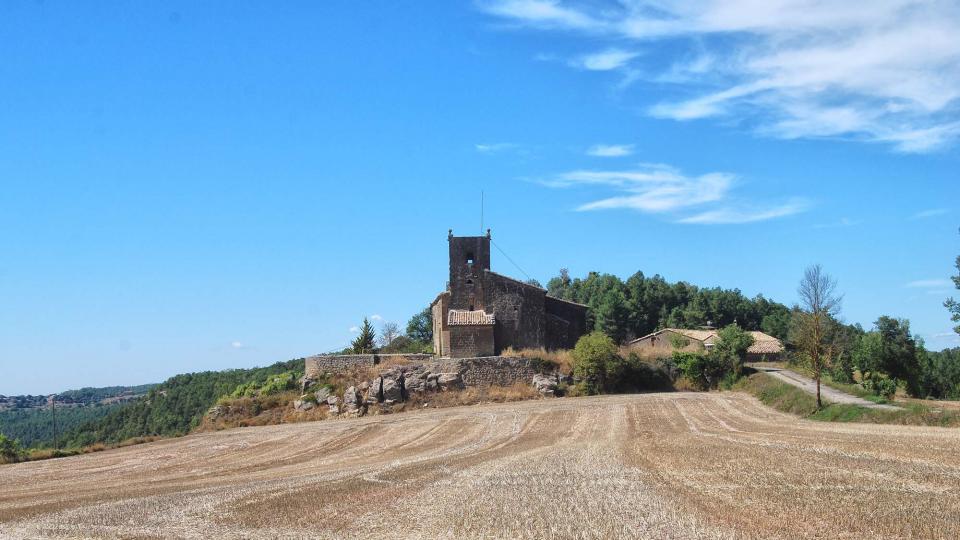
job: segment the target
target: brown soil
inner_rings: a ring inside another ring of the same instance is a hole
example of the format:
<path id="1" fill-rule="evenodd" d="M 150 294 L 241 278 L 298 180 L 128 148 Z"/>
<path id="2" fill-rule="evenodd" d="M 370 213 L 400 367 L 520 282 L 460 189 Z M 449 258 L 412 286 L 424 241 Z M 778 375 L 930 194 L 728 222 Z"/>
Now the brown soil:
<path id="1" fill-rule="evenodd" d="M 0 466 L 0 538 L 545 538 L 773 538 L 960 537 L 960 429 L 810 422 L 772 411 L 744 393 L 673 393 L 542 400 L 416 411 L 405 414 L 225 430 L 62 459 Z"/>

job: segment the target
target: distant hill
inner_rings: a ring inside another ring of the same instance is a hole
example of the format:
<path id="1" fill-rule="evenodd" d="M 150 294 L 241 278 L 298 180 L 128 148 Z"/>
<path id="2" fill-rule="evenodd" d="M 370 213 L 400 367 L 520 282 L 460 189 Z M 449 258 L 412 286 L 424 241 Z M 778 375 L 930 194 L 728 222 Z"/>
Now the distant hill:
<path id="1" fill-rule="evenodd" d="M 304 362 L 302 358 L 276 363 L 266 367 L 202 372 L 177 375 L 152 388 L 141 398 L 108 411 L 104 414 L 76 426 L 65 435 L 64 439 L 68 446 L 84 446 L 96 443 L 118 443 L 131 438 L 151 436 L 173 436 L 184 435 L 200 424 L 204 414 L 217 402 L 218 398 L 231 394 L 238 386 L 255 382 L 262 382 L 271 376 L 286 372 L 295 372 L 298 378 L 303 374 Z"/>
<path id="2" fill-rule="evenodd" d="M 107 415 L 111 411 L 144 396 L 156 383 L 136 386 L 117 386 L 98 388 L 90 387 L 66 391 L 56 395 L 56 415 L 57 429 L 61 436 L 80 425 L 85 424 Z M 44 447 L 53 445 L 53 417 L 48 396 L 34 395 L 20 395 L 18 396 L 0 396 L 0 432 L 12 438 L 17 439 L 26 447 Z"/>

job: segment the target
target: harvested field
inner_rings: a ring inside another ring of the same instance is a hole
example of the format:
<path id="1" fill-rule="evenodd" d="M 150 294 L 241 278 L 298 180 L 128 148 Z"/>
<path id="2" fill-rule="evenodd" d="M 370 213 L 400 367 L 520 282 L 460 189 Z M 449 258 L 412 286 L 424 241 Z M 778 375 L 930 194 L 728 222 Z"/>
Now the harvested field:
<path id="1" fill-rule="evenodd" d="M 744 393 L 673 393 L 545 400 L 421 411 L 397 415 L 219 431 L 76 457 L 0 467 L 0 538 L 348 538 L 625 538 L 771 538 L 960 537 L 960 429 L 810 422 L 772 411 Z"/>

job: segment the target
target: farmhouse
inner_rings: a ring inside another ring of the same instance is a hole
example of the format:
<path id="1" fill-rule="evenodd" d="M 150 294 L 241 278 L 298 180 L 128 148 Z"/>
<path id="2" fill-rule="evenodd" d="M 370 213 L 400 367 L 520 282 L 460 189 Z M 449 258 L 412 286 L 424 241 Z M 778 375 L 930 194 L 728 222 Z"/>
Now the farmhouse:
<path id="1" fill-rule="evenodd" d="M 581 335 L 585 334 L 587 306 L 552 297 L 542 288 L 507 277 L 491 271 L 490 258 L 491 235 L 489 229 L 485 236 L 454 237 L 451 229 L 448 234 L 449 254 L 449 279 L 446 290 L 438 295 L 431 305 L 434 324 L 434 351 L 437 356 L 455 358 L 478 357 L 497 355 L 506 348 L 540 348 L 553 349 L 572 348 Z"/>
<path id="2" fill-rule="evenodd" d="M 700 329 L 696 330 L 671 328 L 665 328 L 637 339 L 630 342 L 629 347 L 641 355 L 646 357 L 669 356 L 674 350 L 693 352 L 710 350 L 719 338 L 717 330 L 713 329 Z M 758 331 L 747 332 L 754 338 L 754 343 L 748 348 L 746 361 L 750 362 L 759 361 L 778 361 L 784 349 L 783 345 L 777 338 Z"/>

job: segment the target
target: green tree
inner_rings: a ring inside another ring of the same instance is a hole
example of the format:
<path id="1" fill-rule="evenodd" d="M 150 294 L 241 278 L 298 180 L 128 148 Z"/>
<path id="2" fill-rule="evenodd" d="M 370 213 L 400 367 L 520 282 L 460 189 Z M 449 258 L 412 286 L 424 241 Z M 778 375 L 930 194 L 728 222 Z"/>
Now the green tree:
<path id="1" fill-rule="evenodd" d="M 954 322 L 960 323 L 960 303 L 951 297 L 946 300 L 944 304 L 951 314 L 951 320 Z M 955 266 L 958 271 L 958 275 L 951 277 L 957 289 L 960 289 L 960 256 L 958 256 L 955 262 Z M 953 328 L 956 333 L 960 334 L 960 324 L 959 324 Z"/>
<path id="2" fill-rule="evenodd" d="M 839 313 L 841 298 L 836 291 L 836 280 L 824 272 L 820 265 L 814 265 L 807 268 L 798 288 L 802 309 L 792 319 L 791 340 L 809 364 L 813 372 L 816 383 L 816 398 L 818 408 L 822 407 L 821 390 L 821 376 L 824 368 L 831 358 L 832 345 L 829 338 L 831 321 Z"/>
<path id="3" fill-rule="evenodd" d="M 623 342 L 627 334 L 628 329 L 627 324 L 628 313 L 626 300 L 622 292 L 614 289 L 610 289 L 605 292 L 598 303 L 595 311 L 596 321 L 596 329 L 603 332 L 618 344 Z"/>
<path id="4" fill-rule="evenodd" d="M 18 462 L 24 458 L 24 452 L 18 441 L 10 438 L 1 433 L 0 434 L 0 462 L 11 463 Z"/>
<path id="5" fill-rule="evenodd" d="M 623 361 L 618 354 L 618 345 L 608 336 L 599 330 L 580 337 L 573 351 L 573 377 L 583 383 L 588 393 L 598 393 L 604 391 L 617 382 L 623 368 Z"/>
<path id="6" fill-rule="evenodd" d="M 735 324 L 730 324 L 718 331 L 718 339 L 708 353 L 712 361 L 723 368 L 724 377 L 729 376 L 735 379 L 740 377 L 747 350 L 754 342 L 753 337 Z"/>
<path id="7" fill-rule="evenodd" d="M 879 354 L 875 361 L 876 370 L 886 374 L 890 377 L 905 381 L 911 394 L 918 395 L 920 391 L 918 386 L 920 371 L 916 340 L 911 334 L 909 321 L 905 319 L 899 319 L 886 316 L 881 316 L 875 323 L 876 332 L 879 336 L 880 347 Z"/>
<path id="8" fill-rule="evenodd" d="M 426 344 L 431 343 L 433 339 L 433 318 L 431 308 L 428 306 L 418 313 L 411 317 L 407 324 L 406 331 L 407 337 L 414 341 Z"/>
<path id="9" fill-rule="evenodd" d="M 354 354 L 365 354 L 374 352 L 376 339 L 376 334 L 372 325 L 368 319 L 364 318 L 359 334 L 351 343 L 351 348 Z"/>

